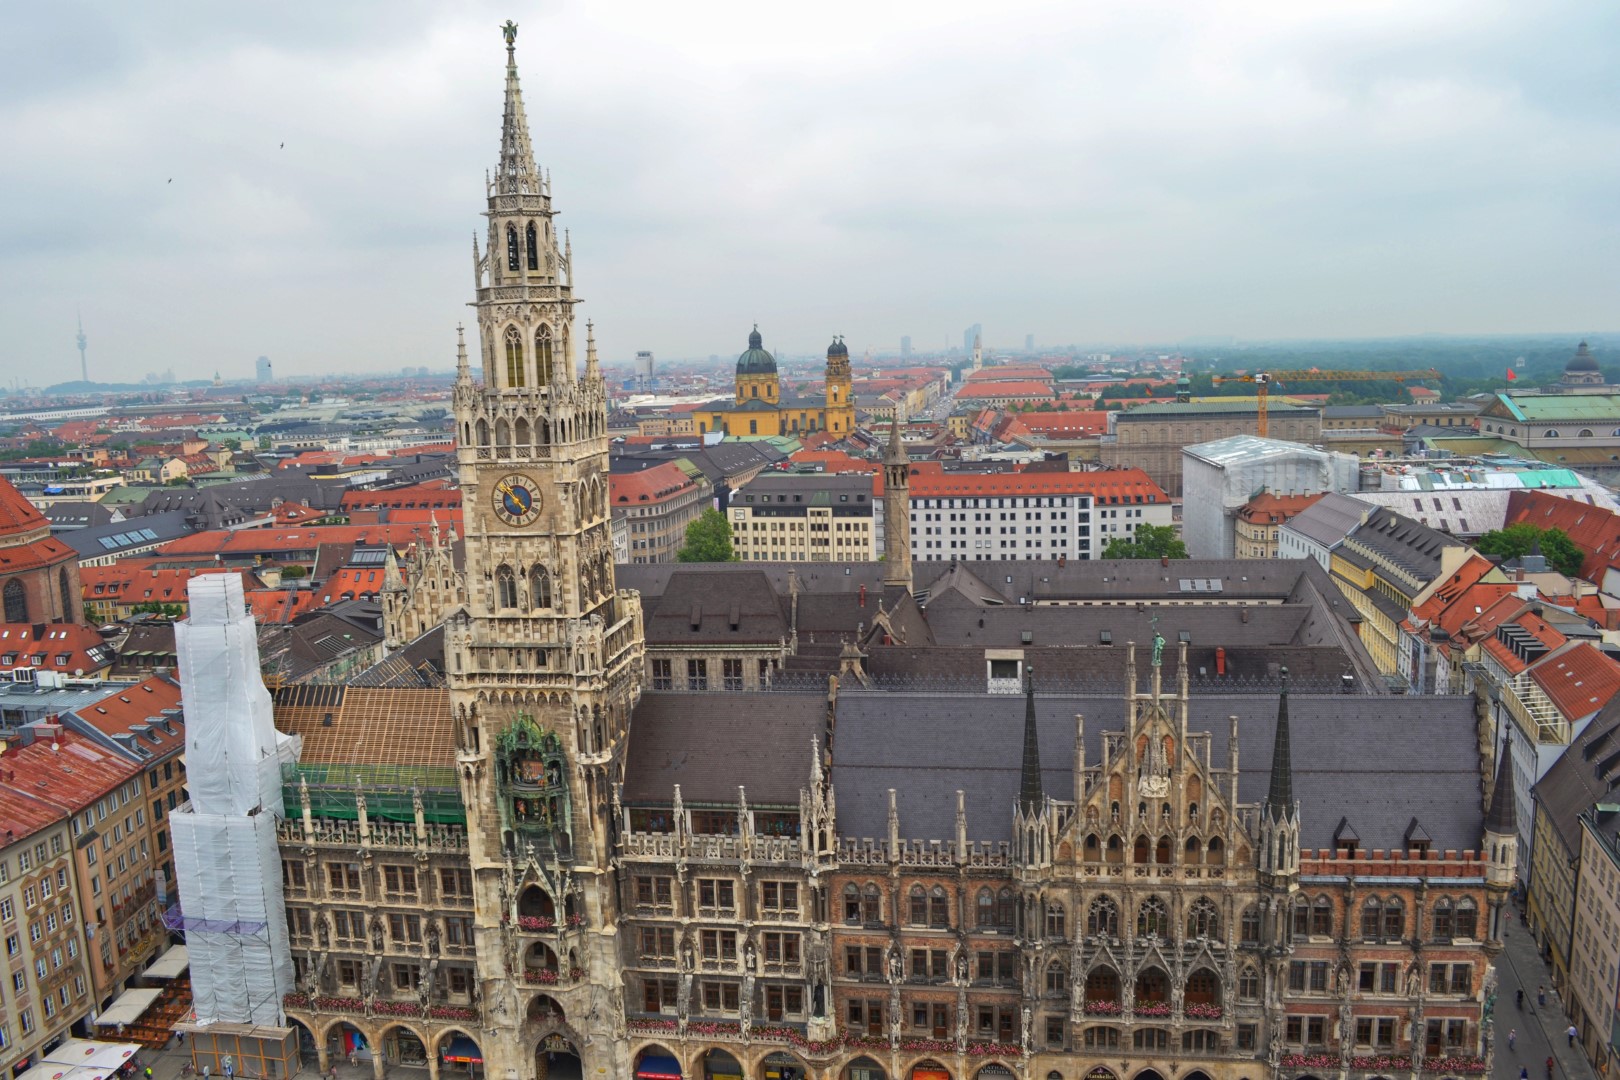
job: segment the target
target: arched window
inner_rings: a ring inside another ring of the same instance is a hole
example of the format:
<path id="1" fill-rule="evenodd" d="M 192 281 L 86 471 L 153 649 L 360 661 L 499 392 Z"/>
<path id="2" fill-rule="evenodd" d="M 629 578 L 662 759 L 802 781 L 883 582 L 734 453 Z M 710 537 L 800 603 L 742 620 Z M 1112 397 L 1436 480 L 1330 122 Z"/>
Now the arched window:
<path id="1" fill-rule="evenodd" d="M 9 623 L 26 623 L 30 621 L 24 587 L 19 579 L 11 579 L 5 586 L 3 592 L 5 621 Z"/>
<path id="2" fill-rule="evenodd" d="M 537 378 L 538 385 L 545 386 L 551 384 L 553 371 L 553 343 L 550 328 L 543 325 L 537 332 L 535 341 Z"/>
<path id="3" fill-rule="evenodd" d="M 862 894 L 862 917 L 864 922 L 869 925 L 878 925 L 882 924 L 880 892 L 875 884 L 869 883 L 864 886 Z"/>
<path id="4" fill-rule="evenodd" d="M 945 928 L 949 926 L 949 908 L 947 895 L 943 887 L 935 885 L 929 893 L 929 914 L 928 923 L 931 927 L 940 928 Z"/>
<path id="5" fill-rule="evenodd" d="M 1207 898 L 1199 897 L 1189 906 L 1187 924 L 1187 938 L 1218 938 L 1220 933 L 1219 928 L 1219 915 L 1215 904 Z"/>
<path id="6" fill-rule="evenodd" d="M 1150 843 L 1146 835 L 1137 836 L 1133 849 L 1133 863 L 1144 864 L 1150 862 Z"/>
<path id="7" fill-rule="evenodd" d="M 1089 906 L 1087 916 L 1087 935 L 1118 936 L 1118 909 L 1114 900 L 1107 896 L 1100 896 L 1093 899 Z"/>
<path id="8" fill-rule="evenodd" d="M 526 229 L 526 238 L 527 268 L 532 271 L 539 270 L 537 235 L 534 223 L 530 222 Z"/>
<path id="9" fill-rule="evenodd" d="M 520 267 L 518 237 L 515 227 L 507 226 L 507 262 L 509 271 L 518 271 Z"/>
<path id="10" fill-rule="evenodd" d="M 516 579 L 513 569 L 509 565 L 503 564 L 498 567 L 495 575 L 497 590 L 497 607 L 503 609 L 514 609 L 518 607 L 518 595 Z"/>
<path id="11" fill-rule="evenodd" d="M 1090 862 L 1097 862 L 1100 858 L 1100 846 L 1097 834 L 1091 833 L 1084 838 L 1082 860 Z"/>
<path id="12" fill-rule="evenodd" d="M 1318 896 L 1312 906 L 1311 929 L 1312 935 L 1321 936 L 1331 936 L 1333 932 L 1333 915 L 1331 902 L 1327 896 Z"/>
<path id="13" fill-rule="evenodd" d="M 1299 939 L 1310 935 L 1310 902 L 1305 896 L 1296 896 L 1291 907 L 1291 936 Z"/>
<path id="14" fill-rule="evenodd" d="M 1168 911 L 1163 900 L 1155 896 L 1147 899 L 1140 905 L 1137 922 L 1137 937 L 1162 936 L 1168 936 L 1169 928 Z"/>
<path id="15" fill-rule="evenodd" d="M 1470 898 L 1465 897 L 1458 902 L 1455 920 L 1455 937 L 1465 939 L 1475 939 L 1477 935 L 1478 911 L 1475 902 Z"/>
<path id="16" fill-rule="evenodd" d="M 1224 845 L 1220 837 L 1214 837 L 1209 840 L 1207 850 L 1207 864 L 1214 866 L 1224 865 Z"/>
<path id="17" fill-rule="evenodd" d="M 1560 437 L 1560 433 L 1555 429 L 1549 429 L 1544 433 L 1544 438 L 1552 439 Z"/>
<path id="18" fill-rule="evenodd" d="M 843 890 L 844 920 L 850 923 L 859 923 L 861 916 L 861 905 L 859 888 L 853 883 L 847 883 Z"/>
<path id="19" fill-rule="evenodd" d="M 76 609 L 80 606 L 79 599 L 72 595 L 69 575 L 67 570 L 65 566 L 59 570 L 60 610 L 64 618 L 71 618 Z"/>
<path id="20" fill-rule="evenodd" d="M 1404 933 L 1404 905 L 1398 898 L 1392 897 L 1383 905 L 1383 936 L 1386 941 L 1395 941 L 1401 939 Z"/>
<path id="21" fill-rule="evenodd" d="M 511 387 L 522 387 L 526 385 L 525 370 L 521 335 L 517 327 L 513 325 L 507 328 L 504 335 L 507 385 Z"/>
<path id="22" fill-rule="evenodd" d="M 1066 923 L 1066 913 L 1062 904 L 1054 901 L 1047 904 L 1045 925 L 1046 937 L 1060 939 L 1065 937 Z"/>
<path id="23" fill-rule="evenodd" d="M 495 439 L 497 452 L 503 456 L 510 451 L 510 426 L 507 420 L 504 417 L 497 419 L 495 427 Z"/>
<path id="24" fill-rule="evenodd" d="M 914 925 L 926 925 L 928 920 L 928 900 L 926 890 L 920 885 L 914 885 L 909 892 L 909 922 Z"/>
<path id="25" fill-rule="evenodd" d="M 530 575 L 530 586 L 533 608 L 550 608 L 553 604 L 550 574 L 544 566 L 537 563 L 532 567 Z"/>
<path id="26" fill-rule="evenodd" d="M 1258 944 L 1260 940 L 1261 917 L 1258 906 L 1251 905 L 1245 908 L 1241 915 L 1240 926 L 1240 939 L 1242 943 L 1247 945 Z"/>
<path id="27" fill-rule="evenodd" d="M 1240 999 L 1247 1000 L 1257 1000 L 1260 995 L 1260 981 L 1257 969 L 1252 966 L 1245 966 L 1239 973 L 1237 992 Z"/>
<path id="28" fill-rule="evenodd" d="M 1065 965 L 1060 961 L 1056 961 L 1047 968 L 1046 975 L 1046 991 L 1050 994 L 1064 994 L 1067 990 L 1067 975 Z"/>
<path id="29" fill-rule="evenodd" d="M 482 446 L 487 446 L 490 444 L 489 437 L 489 430 L 487 420 L 480 418 L 477 422 L 477 445 Z"/>
<path id="30" fill-rule="evenodd" d="M 987 887 L 982 887 L 979 891 L 976 898 L 977 912 L 977 926 L 981 928 L 993 927 L 995 923 L 995 900 L 994 893 Z"/>
<path id="31" fill-rule="evenodd" d="M 1382 903 L 1377 897 L 1369 897 L 1364 902 L 1361 915 L 1361 937 L 1366 940 L 1378 940 L 1380 936 L 1382 913 Z"/>
<path id="32" fill-rule="evenodd" d="M 999 892 L 997 898 L 997 925 L 1004 929 L 1010 929 L 1014 927 L 1016 919 L 1016 902 L 1012 889 L 1003 887 Z"/>
<path id="33" fill-rule="evenodd" d="M 520 417 L 514 423 L 514 440 L 519 447 L 527 447 L 530 443 L 530 431 L 528 422 L 526 418 Z"/>
<path id="34" fill-rule="evenodd" d="M 1432 940 L 1446 942 L 1451 940 L 1454 935 L 1454 911 L 1453 906 L 1449 900 L 1442 899 L 1435 906 L 1432 917 Z"/>

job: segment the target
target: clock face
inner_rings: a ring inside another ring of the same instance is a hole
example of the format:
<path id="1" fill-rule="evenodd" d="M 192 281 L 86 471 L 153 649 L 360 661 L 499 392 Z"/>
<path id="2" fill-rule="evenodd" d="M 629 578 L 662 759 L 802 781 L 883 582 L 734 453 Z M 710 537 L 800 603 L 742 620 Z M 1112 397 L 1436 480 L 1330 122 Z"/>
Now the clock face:
<path id="1" fill-rule="evenodd" d="M 496 482 L 493 491 L 493 506 L 496 516 L 507 525 L 514 527 L 524 527 L 533 522 L 540 514 L 541 502 L 535 482 L 522 474 L 511 474 Z"/>

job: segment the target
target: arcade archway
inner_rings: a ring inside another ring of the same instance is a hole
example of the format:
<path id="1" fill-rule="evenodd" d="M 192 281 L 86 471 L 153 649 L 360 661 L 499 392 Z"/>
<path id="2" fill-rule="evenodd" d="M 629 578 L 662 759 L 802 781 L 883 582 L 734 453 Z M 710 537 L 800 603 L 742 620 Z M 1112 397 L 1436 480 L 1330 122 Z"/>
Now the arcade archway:
<path id="1" fill-rule="evenodd" d="M 786 1051 L 775 1051 L 766 1055 L 762 1060 L 759 1067 L 760 1080 L 805 1080 L 808 1074 L 807 1066 L 795 1055 Z"/>
<path id="2" fill-rule="evenodd" d="M 862 1056 L 851 1062 L 845 1069 L 843 1080 L 887 1080 L 887 1076 L 881 1065 L 870 1057 Z"/>
<path id="3" fill-rule="evenodd" d="M 744 1076 L 743 1068 L 736 1058 L 725 1050 L 716 1048 L 708 1051 L 702 1056 L 700 1080 L 743 1080 Z"/>
<path id="4" fill-rule="evenodd" d="M 568 1039 L 559 1034 L 551 1034 L 543 1038 L 537 1043 L 535 1053 L 535 1080 L 583 1080 L 583 1067 L 578 1051 Z"/>
<path id="5" fill-rule="evenodd" d="M 911 1069 L 909 1075 L 909 1080 L 953 1080 L 949 1071 L 942 1065 L 932 1060 L 925 1060 L 914 1065 Z"/>
<path id="6" fill-rule="evenodd" d="M 486 1075 L 482 1049 L 473 1035 L 460 1029 L 451 1028 L 440 1033 L 438 1051 L 440 1065 L 439 1080 L 455 1080 L 461 1076 L 469 1080 L 479 1080 Z"/>
<path id="7" fill-rule="evenodd" d="M 679 1060 L 668 1049 L 655 1044 L 644 1048 L 636 1055 L 634 1063 L 634 1080 L 684 1080 Z"/>

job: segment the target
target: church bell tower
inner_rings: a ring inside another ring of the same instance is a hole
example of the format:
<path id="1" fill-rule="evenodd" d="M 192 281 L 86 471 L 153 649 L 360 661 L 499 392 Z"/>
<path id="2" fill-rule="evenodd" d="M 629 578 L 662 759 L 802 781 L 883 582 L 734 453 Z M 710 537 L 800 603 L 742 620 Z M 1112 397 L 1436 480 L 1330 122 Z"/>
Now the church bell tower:
<path id="1" fill-rule="evenodd" d="M 621 777 L 628 717 L 641 689 L 643 638 L 639 598 L 616 589 L 609 528 L 606 392 L 588 331 L 584 376 L 575 371 L 571 251 L 555 229 L 550 182 L 534 162 L 515 59 L 516 24 L 506 27 L 505 103 L 498 168 L 486 182 L 485 239 L 474 243 L 478 381 L 462 341 L 453 398 L 466 537 L 466 604 L 445 620 L 445 650 L 476 893 L 479 966 L 493 1044 L 484 1046 L 490 1076 L 534 1076 L 539 1047 L 566 1044 L 581 1057 L 586 1075 L 623 1075 L 624 1045 L 616 959 L 616 897 L 609 870 L 611 793 Z"/>

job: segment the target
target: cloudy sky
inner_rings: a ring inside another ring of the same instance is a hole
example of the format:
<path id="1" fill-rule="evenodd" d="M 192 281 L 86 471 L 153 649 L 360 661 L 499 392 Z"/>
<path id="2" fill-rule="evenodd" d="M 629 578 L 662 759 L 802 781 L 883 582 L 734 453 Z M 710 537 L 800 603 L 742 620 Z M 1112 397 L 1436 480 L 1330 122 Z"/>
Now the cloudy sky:
<path id="1" fill-rule="evenodd" d="M 94 378 L 248 373 L 261 353 L 284 375 L 448 364 L 471 291 L 471 240 L 498 145 L 504 54 L 498 24 L 519 21 L 518 55 L 535 146 L 574 241 L 577 289 L 610 360 L 646 347 L 665 357 L 737 353 L 755 319 L 774 348 L 811 352 L 842 332 L 854 350 L 944 346 L 978 320 L 989 344 L 1163 342 L 1210 334 L 1253 338 L 1610 330 L 1620 325 L 1620 5 L 1603 0 L 1329 0 L 1260 2 L 869 0 L 788 4 L 574 0 L 484 2 L 56 3 L 0 12 L 0 375 L 44 384 L 75 375 L 74 319 L 83 310 Z"/>

